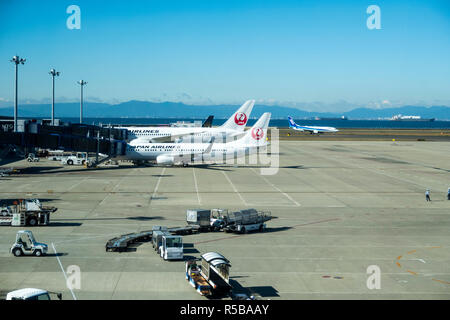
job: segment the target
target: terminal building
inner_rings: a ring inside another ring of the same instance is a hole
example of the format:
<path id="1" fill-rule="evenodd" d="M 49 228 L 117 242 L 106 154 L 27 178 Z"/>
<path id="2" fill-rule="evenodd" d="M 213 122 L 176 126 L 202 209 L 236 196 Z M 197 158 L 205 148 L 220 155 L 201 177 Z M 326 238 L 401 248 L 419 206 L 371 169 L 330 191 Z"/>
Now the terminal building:
<path id="1" fill-rule="evenodd" d="M 14 122 L 13 118 L 3 117 L 0 120 L 0 164 L 4 164 L 7 159 L 22 158 L 26 157 L 30 153 L 34 153 L 37 148 L 75 152 L 101 153 L 107 155 L 109 158 L 120 155 L 124 155 L 126 151 L 126 141 L 128 137 L 128 131 L 125 129 L 117 129 L 110 127 L 102 127 L 93 125 L 65 123 L 56 118 L 52 126 L 50 120 L 22 119 L 17 119 L 17 132 L 14 132 Z"/>

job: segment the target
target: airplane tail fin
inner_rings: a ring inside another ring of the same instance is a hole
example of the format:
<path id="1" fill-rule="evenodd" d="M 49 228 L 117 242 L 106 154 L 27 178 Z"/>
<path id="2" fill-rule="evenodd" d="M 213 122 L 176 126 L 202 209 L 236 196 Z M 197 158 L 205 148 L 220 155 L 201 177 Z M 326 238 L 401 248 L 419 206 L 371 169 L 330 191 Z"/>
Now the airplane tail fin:
<path id="1" fill-rule="evenodd" d="M 239 131 L 244 131 L 246 125 L 250 115 L 255 102 L 255 100 L 248 100 L 220 127 L 226 129 L 231 129 Z"/>
<path id="2" fill-rule="evenodd" d="M 214 116 L 212 115 L 210 115 L 205 121 L 202 126 L 203 127 L 212 127 L 212 124 Z"/>
<path id="3" fill-rule="evenodd" d="M 271 116 L 271 113 L 265 112 L 259 119 L 252 127 L 252 128 L 247 131 L 246 132 L 242 139 L 237 141 L 242 141 L 243 144 L 253 146 L 261 146 L 267 144 L 267 131 Z"/>
<path id="4" fill-rule="evenodd" d="M 296 127 L 296 123 L 294 121 L 292 117 L 288 116 L 289 126 L 290 127 Z"/>

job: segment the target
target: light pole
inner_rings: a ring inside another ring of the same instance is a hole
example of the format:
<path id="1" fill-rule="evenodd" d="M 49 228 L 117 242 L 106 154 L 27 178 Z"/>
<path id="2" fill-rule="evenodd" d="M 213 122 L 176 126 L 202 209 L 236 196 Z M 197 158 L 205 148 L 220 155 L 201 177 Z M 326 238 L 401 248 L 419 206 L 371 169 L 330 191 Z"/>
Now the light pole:
<path id="1" fill-rule="evenodd" d="M 14 63 L 15 63 L 15 96 L 14 115 L 14 132 L 17 132 L 17 125 L 18 107 L 18 65 L 21 64 L 23 65 L 26 60 L 27 59 L 23 59 L 18 56 L 14 56 L 10 61 Z"/>
<path id="2" fill-rule="evenodd" d="M 80 86 L 81 90 L 80 88 L 80 124 L 82 124 L 83 116 L 83 86 L 87 84 L 87 82 L 83 80 L 81 80 L 77 82 Z"/>
<path id="3" fill-rule="evenodd" d="M 51 125 L 54 126 L 54 109 L 55 91 L 55 76 L 59 76 L 60 74 L 60 72 L 58 72 L 54 69 L 52 68 L 49 73 L 51 76 L 52 74 L 52 110 L 51 121 Z"/>

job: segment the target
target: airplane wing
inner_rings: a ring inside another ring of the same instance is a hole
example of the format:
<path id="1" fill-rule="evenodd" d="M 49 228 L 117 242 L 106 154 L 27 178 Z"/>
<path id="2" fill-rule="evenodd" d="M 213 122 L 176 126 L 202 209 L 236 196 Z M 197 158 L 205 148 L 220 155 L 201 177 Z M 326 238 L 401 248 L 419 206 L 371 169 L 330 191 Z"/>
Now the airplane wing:
<path id="1" fill-rule="evenodd" d="M 230 138 L 235 139 L 239 139 L 243 137 L 246 133 L 246 131 L 242 132 L 237 132 L 233 134 L 230 135 Z"/>
<path id="2" fill-rule="evenodd" d="M 161 136 L 163 137 L 149 138 L 145 140 L 149 140 L 147 141 L 151 143 L 151 142 L 156 143 L 165 143 L 172 142 L 173 140 L 172 136 Z"/>
<path id="3" fill-rule="evenodd" d="M 169 155 L 176 157 L 181 157 L 192 156 L 206 154 L 212 153 L 211 152 L 214 142 L 215 138 L 213 137 L 212 137 L 208 146 L 204 151 L 202 150 L 187 152 L 174 152 L 171 154 Z"/>
<path id="4" fill-rule="evenodd" d="M 191 158 L 195 161 L 203 161 L 204 159 L 204 155 L 206 154 L 210 154 L 214 143 L 215 138 L 213 137 L 212 137 L 209 145 L 205 151 L 200 154 L 192 155 L 191 154 Z"/>
<path id="5" fill-rule="evenodd" d="M 210 143 L 208 147 L 203 153 L 204 154 L 209 154 L 211 152 L 214 142 L 215 138 L 213 137 L 212 137 Z"/>

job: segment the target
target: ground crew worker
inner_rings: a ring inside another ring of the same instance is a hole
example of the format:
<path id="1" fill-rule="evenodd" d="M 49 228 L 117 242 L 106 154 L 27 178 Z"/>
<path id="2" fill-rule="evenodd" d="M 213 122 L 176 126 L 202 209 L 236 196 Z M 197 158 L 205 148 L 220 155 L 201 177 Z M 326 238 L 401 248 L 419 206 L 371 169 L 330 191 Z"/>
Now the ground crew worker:
<path id="1" fill-rule="evenodd" d="M 426 201 L 431 201 L 430 196 L 430 192 L 428 188 L 425 193 L 426 199 Z"/>

